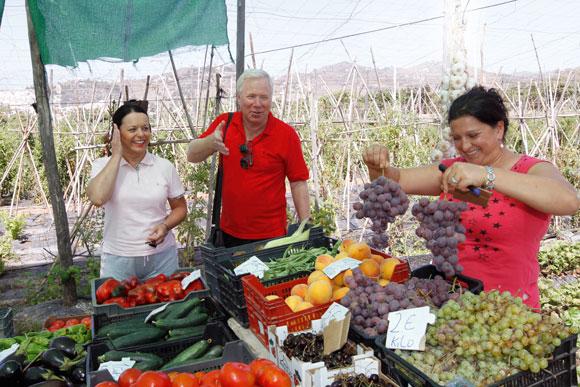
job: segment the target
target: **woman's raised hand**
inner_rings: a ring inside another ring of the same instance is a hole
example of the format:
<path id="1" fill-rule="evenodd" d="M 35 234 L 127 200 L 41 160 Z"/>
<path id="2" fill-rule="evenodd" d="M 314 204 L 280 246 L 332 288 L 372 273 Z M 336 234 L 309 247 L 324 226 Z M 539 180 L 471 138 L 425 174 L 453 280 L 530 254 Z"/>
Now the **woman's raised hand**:
<path id="1" fill-rule="evenodd" d="M 114 155 L 122 155 L 122 145 L 120 137 L 120 131 L 116 124 L 113 124 L 113 128 L 111 142 L 111 154 Z"/>
<path id="2" fill-rule="evenodd" d="M 379 144 L 372 144 L 372 145 L 363 150 L 363 160 L 369 170 L 369 175 L 370 173 L 372 179 L 375 174 L 378 176 L 382 175 L 385 170 L 390 166 L 389 156 L 389 152 L 387 148 L 383 145 Z"/>

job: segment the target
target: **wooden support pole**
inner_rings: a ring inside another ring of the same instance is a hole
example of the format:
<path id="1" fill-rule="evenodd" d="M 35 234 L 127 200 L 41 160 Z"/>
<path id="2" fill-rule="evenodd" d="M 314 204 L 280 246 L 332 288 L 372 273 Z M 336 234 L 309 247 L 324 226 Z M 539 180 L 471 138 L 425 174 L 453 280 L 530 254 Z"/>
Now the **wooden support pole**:
<path id="1" fill-rule="evenodd" d="M 68 221 L 63 195 L 58 172 L 52 129 L 52 123 L 47 87 L 46 71 L 40 55 L 40 51 L 31 18 L 29 1 L 26 1 L 26 7 L 29 41 L 30 45 L 36 103 L 38 118 L 38 124 L 42 145 L 43 160 L 47 176 L 50 199 L 53 212 L 56 231 L 59 263 L 64 271 L 72 267 L 73 263 Z M 62 277 L 63 293 L 63 305 L 68 306 L 75 305 L 77 300 L 76 283 L 73 275 Z"/>
<path id="2" fill-rule="evenodd" d="M 190 116 L 185 100 L 180 83 L 178 75 L 171 50 L 168 51 L 172 67 L 173 72 L 178 90 L 183 109 L 185 113 L 187 122 L 193 137 L 197 137 L 197 133 Z"/>
<path id="3" fill-rule="evenodd" d="M 245 50 L 245 0 L 237 0 L 237 24 L 236 47 L 236 81 L 243 72 L 245 68 L 244 62 Z"/>

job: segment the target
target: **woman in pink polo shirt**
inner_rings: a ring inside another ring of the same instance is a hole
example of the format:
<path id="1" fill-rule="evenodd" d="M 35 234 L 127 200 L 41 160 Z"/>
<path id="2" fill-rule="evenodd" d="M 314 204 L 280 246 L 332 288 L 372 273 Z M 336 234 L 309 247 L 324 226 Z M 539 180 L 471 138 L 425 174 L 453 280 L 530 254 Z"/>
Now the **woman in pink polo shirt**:
<path id="1" fill-rule="evenodd" d="M 93 163 L 91 177 L 87 190 L 89 200 L 96 206 L 105 208 L 105 219 L 101 263 L 101 277 L 113 277 L 120 280 L 135 275 L 141 279 L 149 278 L 161 273 L 169 275 L 178 269 L 178 261 L 175 237 L 170 230 L 183 221 L 187 214 L 187 205 L 184 196 L 184 188 L 173 164 L 167 160 L 152 154 L 147 151 L 151 135 L 151 128 L 146 111 L 136 104 L 124 104 L 113 115 L 113 130 L 111 142 L 111 156 L 97 159 Z"/>

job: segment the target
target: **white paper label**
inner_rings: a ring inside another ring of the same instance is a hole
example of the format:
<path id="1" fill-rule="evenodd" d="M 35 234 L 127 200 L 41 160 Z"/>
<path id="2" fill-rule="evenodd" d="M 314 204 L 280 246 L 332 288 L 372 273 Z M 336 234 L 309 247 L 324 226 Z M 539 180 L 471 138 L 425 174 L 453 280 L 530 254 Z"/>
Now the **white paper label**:
<path id="1" fill-rule="evenodd" d="M 263 336 L 264 332 L 264 327 L 261 321 L 258 321 L 259 328 L 260 334 L 262 334 Z"/>
<path id="2" fill-rule="evenodd" d="M 324 329 L 329 325 L 330 321 L 334 320 L 338 321 L 343 320 L 349 311 L 349 309 L 335 302 L 330 305 L 330 306 L 327 310 L 321 317 L 322 328 Z"/>
<path id="3" fill-rule="evenodd" d="M 252 257 L 234 269 L 234 273 L 238 276 L 244 274 L 252 274 L 259 278 L 263 277 L 265 271 L 269 269 L 267 265 L 258 258 L 256 256 L 252 256 Z"/>
<path id="4" fill-rule="evenodd" d="M 380 374 L 379 369 L 379 363 L 378 359 L 373 356 L 368 356 L 368 357 L 357 359 L 354 362 L 355 374 L 363 374 L 368 377 L 374 374 Z"/>
<path id="5" fill-rule="evenodd" d="M 200 270 L 196 270 L 192 272 L 188 276 L 182 279 L 181 284 L 182 289 L 186 289 L 191 283 L 200 278 L 201 278 L 201 272 Z"/>
<path id="6" fill-rule="evenodd" d="M 330 264 L 323 269 L 323 271 L 331 280 L 343 271 L 356 268 L 360 265 L 361 261 L 351 258 L 344 258 Z"/>
<path id="7" fill-rule="evenodd" d="M 111 375 L 116 382 L 118 380 L 120 375 L 126 370 L 132 367 L 136 362 L 128 358 L 122 358 L 122 361 L 112 361 L 101 363 L 98 370 L 108 370 Z"/>
<path id="8" fill-rule="evenodd" d="M 147 315 L 145 319 L 145 323 L 146 323 L 155 315 L 165 310 L 168 304 L 167 303 L 153 310 Z"/>
<path id="9" fill-rule="evenodd" d="M 16 352 L 18 350 L 19 346 L 19 345 L 17 342 L 10 347 L 0 352 L 0 363 L 5 359 Z"/>
<path id="10" fill-rule="evenodd" d="M 425 336 L 427 325 L 435 322 L 436 316 L 430 312 L 429 305 L 422 307 L 390 312 L 388 315 L 389 322 L 385 347 L 393 349 L 416 350 L 425 350 Z"/>

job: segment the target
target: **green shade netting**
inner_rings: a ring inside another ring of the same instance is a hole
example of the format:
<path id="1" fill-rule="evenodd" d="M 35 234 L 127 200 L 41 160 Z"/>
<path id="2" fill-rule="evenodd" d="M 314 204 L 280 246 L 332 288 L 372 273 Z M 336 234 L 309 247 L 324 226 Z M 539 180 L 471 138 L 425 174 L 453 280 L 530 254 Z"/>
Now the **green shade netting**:
<path id="1" fill-rule="evenodd" d="M 5 0 L 0 0 L 0 24 L 1 26 L 2 17 L 4 9 L 4 6 Z"/>
<path id="2" fill-rule="evenodd" d="M 151 56 L 173 49 L 186 46 L 212 45 L 216 46 L 229 44 L 227 33 L 227 17 L 225 0 L 29 0 L 30 11 L 42 58 L 43 64 L 53 64 L 76 67 L 79 62 L 101 58 L 114 58 L 126 61 L 135 61 L 142 57 Z"/>

